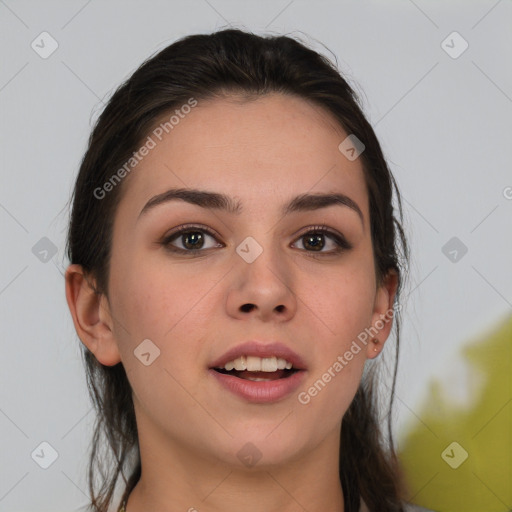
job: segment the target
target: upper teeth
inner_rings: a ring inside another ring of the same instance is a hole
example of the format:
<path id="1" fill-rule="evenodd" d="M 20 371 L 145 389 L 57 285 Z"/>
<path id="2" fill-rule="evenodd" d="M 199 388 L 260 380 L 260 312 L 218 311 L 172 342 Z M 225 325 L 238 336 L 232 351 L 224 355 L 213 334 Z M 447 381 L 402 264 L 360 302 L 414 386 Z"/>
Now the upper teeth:
<path id="1" fill-rule="evenodd" d="M 262 358 L 255 356 L 243 356 L 228 362 L 224 366 L 225 370 L 229 371 L 234 369 L 238 371 L 245 371 L 243 370 L 253 371 L 274 372 L 278 370 L 292 369 L 292 363 L 281 358 L 273 357 Z"/>

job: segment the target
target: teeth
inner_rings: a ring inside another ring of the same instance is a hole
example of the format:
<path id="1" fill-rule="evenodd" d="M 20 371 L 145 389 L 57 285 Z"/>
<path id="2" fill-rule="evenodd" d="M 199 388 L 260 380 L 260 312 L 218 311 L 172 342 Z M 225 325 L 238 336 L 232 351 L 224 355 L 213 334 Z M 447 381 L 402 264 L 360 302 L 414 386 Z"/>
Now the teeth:
<path id="1" fill-rule="evenodd" d="M 246 358 L 246 362 L 247 370 L 250 371 L 262 371 L 262 359 L 258 357 L 252 356 L 247 356 Z M 276 371 L 274 370 L 276 369 L 272 370 L 270 371 Z M 267 371 L 269 370 L 264 370 Z"/>
<path id="2" fill-rule="evenodd" d="M 248 371 L 253 371 L 274 372 L 278 370 L 292 369 L 293 364 L 282 358 L 278 358 L 274 356 L 266 358 L 262 358 L 255 356 L 242 356 L 234 360 L 230 361 L 225 364 L 224 369 L 228 371 L 234 370 L 241 371 L 247 370 Z"/>
<path id="3" fill-rule="evenodd" d="M 277 371 L 278 368 L 277 359 L 276 357 L 272 357 L 270 358 L 264 358 L 260 360 L 261 362 L 261 371 L 269 372 L 273 372 Z"/>
<path id="4" fill-rule="evenodd" d="M 232 361 L 235 370 L 236 369 L 238 371 L 242 371 L 247 369 L 245 357 L 243 356 L 242 356 Z"/>

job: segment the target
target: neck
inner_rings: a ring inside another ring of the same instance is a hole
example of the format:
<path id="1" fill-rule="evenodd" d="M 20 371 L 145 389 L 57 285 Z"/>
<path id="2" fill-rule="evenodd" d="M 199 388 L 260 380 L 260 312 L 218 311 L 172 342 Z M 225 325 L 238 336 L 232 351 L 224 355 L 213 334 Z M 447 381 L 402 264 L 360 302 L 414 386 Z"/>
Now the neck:
<path id="1" fill-rule="evenodd" d="M 148 510 L 158 510 L 162 512 L 184 511 L 191 512 L 228 512 L 242 510 L 254 512 L 295 512 L 307 510 L 322 510 L 326 512 L 344 512 L 343 494 L 339 476 L 339 431 L 335 431 L 312 450 L 282 464 L 257 464 L 251 468 L 235 467 L 219 460 L 206 457 L 201 451 L 159 439 L 154 431 L 147 437 L 152 440 L 148 444 L 144 436 L 140 436 L 141 477 L 126 502 L 126 512 L 144 512 Z"/>

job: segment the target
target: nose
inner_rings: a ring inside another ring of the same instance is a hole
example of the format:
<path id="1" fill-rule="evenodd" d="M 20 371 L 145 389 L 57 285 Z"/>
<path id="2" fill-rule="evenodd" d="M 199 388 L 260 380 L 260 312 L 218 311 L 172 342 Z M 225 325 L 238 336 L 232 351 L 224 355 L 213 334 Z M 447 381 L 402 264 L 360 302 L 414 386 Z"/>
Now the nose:
<path id="1" fill-rule="evenodd" d="M 234 255 L 235 267 L 231 273 L 226 307 L 229 315 L 238 319 L 257 318 L 262 321 L 277 321 L 281 322 L 290 320 L 295 314 L 297 307 L 297 298 L 292 286 L 293 276 L 293 268 L 283 255 L 279 255 L 277 250 L 264 249 L 260 255 L 253 261 L 249 263 L 237 254 Z"/>

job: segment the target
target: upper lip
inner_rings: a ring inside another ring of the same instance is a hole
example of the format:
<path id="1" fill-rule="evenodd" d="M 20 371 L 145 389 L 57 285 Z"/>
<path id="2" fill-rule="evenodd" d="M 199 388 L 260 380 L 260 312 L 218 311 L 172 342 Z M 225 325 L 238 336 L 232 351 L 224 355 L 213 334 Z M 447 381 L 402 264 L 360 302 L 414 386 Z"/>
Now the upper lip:
<path id="1" fill-rule="evenodd" d="M 262 358 L 275 356 L 286 360 L 292 363 L 293 369 L 301 370 L 305 370 L 306 366 L 302 358 L 291 349 L 282 343 L 278 342 L 269 342 L 267 343 L 255 341 L 248 341 L 234 347 L 226 352 L 211 364 L 209 368 L 222 368 L 226 363 L 243 356 L 256 356 Z"/>

